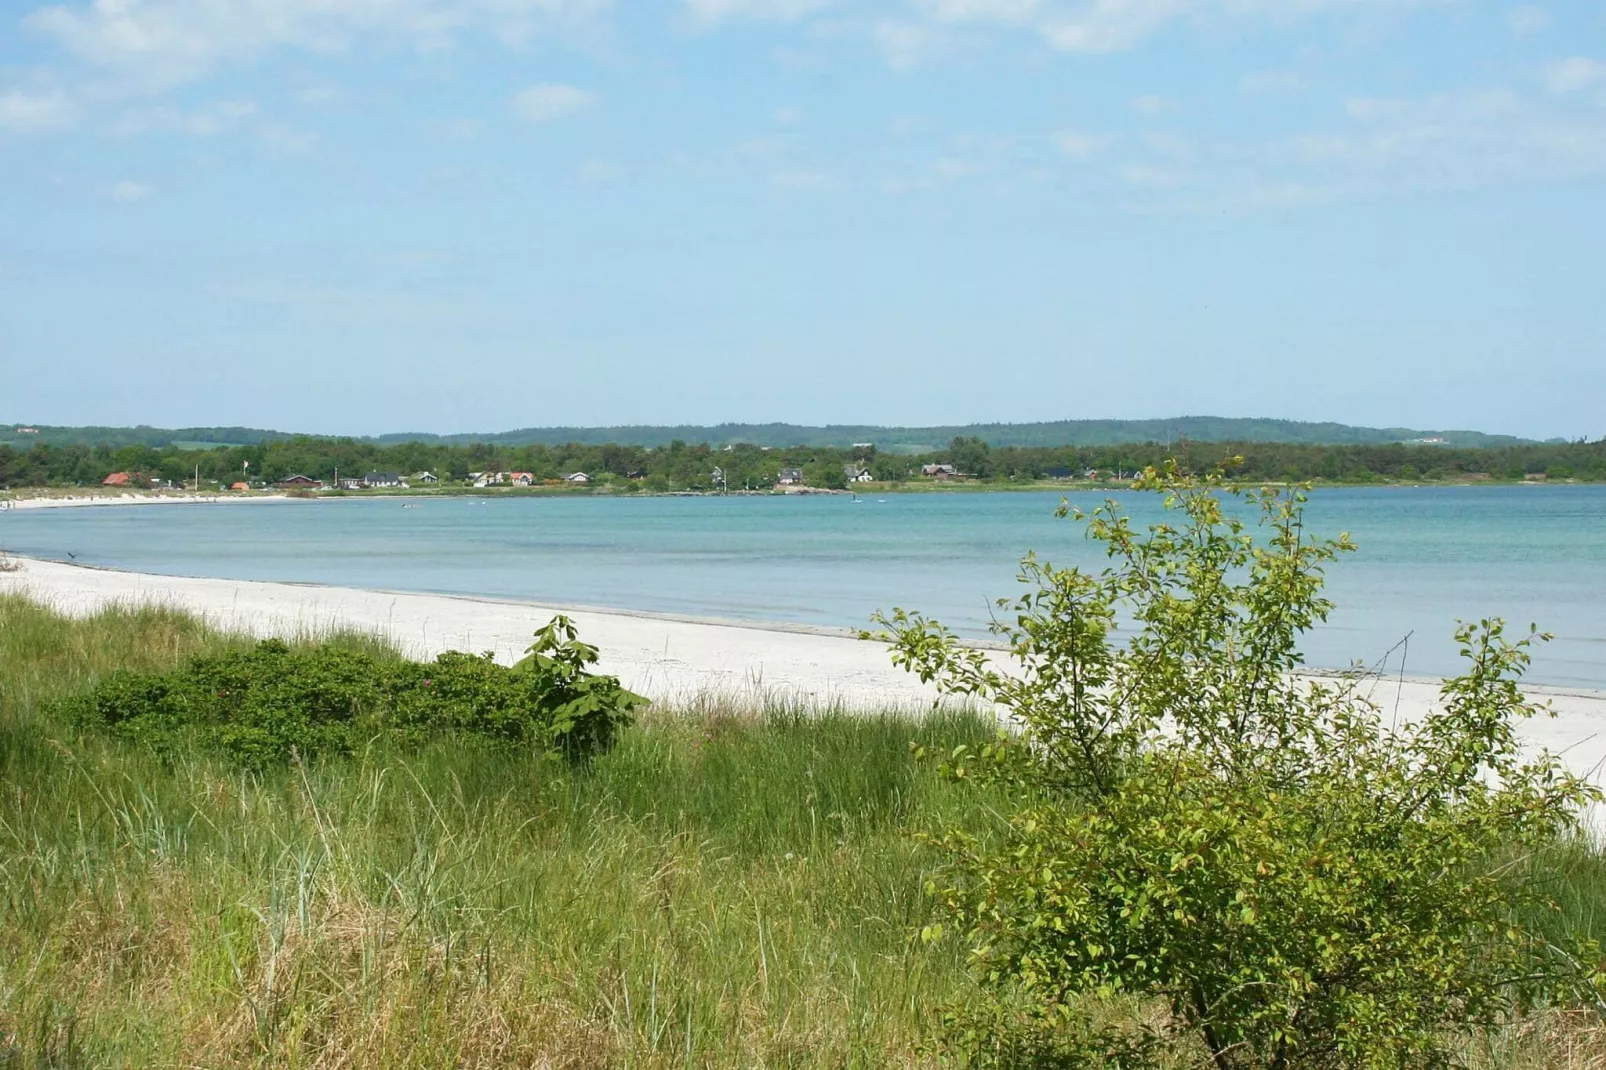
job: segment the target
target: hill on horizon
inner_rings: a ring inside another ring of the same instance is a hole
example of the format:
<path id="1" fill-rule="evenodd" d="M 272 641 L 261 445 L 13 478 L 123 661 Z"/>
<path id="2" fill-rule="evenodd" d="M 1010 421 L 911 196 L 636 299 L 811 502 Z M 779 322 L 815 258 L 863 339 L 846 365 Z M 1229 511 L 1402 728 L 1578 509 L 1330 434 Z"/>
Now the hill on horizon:
<path id="1" fill-rule="evenodd" d="M 143 425 L 132 427 L 75 427 L 15 423 L 0 425 L 0 444 L 26 450 L 34 444 L 109 446 L 139 445 L 201 449 L 307 437 L 328 439 L 349 437 L 382 445 L 418 442 L 459 445 L 482 442 L 503 445 L 616 444 L 658 448 L 676 440 L 717 445 L 739 442 L 768 447 L 801 446 L 844 447 L 867 442 L 886 452 L 917 453 L 943 449 L 953 438 L 974 436 L 993 446 L 1089 446 L 1175 441 L 1184 438 L 1200 442 L 1251 442 L 1336 445 L 1428 442 L 1466 448 L 1485 448 L 1529 443 L 1535 440 L 1468 430 L 1431 431 L 1406 428 L 1368 428 L 1337 423 L 1207 416 L 1185 416 L 1166 419 L 1126 420 L 1076 420 L 913 427 L 723 423 L 716 425 L 639 425 L 527 428 L 501 432 L 446 434 L 403 432 L 371 436 L 300 435 L 279 431 L 239 427 L 156 428 Z"/>

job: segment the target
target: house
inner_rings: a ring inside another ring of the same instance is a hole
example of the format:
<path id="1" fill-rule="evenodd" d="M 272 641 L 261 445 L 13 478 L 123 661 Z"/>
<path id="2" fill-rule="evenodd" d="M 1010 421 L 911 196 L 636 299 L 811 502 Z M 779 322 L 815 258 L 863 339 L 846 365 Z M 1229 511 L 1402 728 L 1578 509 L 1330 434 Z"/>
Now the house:
<path id="1" fill-rule="evenodd" d="M 782 468 L 779 476 L 778 483 L 782 485 L 793 485 L 802 484 L 804 480 L 801 469 L 795 468 Z"/>
<path id="2" fill-rule="evenodd" d="M 124 472 L 116 472 L 108 475 L 102 482 L 102 486 L 108 486 L 125 487 L 131 484 L 131 477 L 130 473 Z"/>
<path id="3" fill-rule="evenodd" d="M 438 483 L 438 478 L 432 473 L 428 471 L 423 471 L 416 473 L 410 477 L 410 482 L 422 485 L 432 485 Z"/>
<path id="4" fill-rule="evenodd" d="M 306 488 L 323 486 L 321 482 L 303 474 L 296 473 L 278 481 L 277 486 L 287 488 Z"/>
<path id="5" fill-rule="evenodd" d="M 1056 480 L 1067 480 L 1072 478 L 1075 474 L 1074 470 L 1065 466 L 1052 466 L 1044 469 L 1044 475 L 1048 478 Z"/>
<path id="6" fill-rule="evenodd" d="M 371 488 L 391 488 L 406 487 L 405 483 L 398 474 L 381 472 L 370 472 L 363 477 L 362 485 Z"/>
<path id="7" fill-rule="evenodd" d="M 570 484 L 583 485 L 589 483 L 590 479 L 586 473 L 578 471 L 564 475 L 563 479 Z"/>
<path id="8" fill-rule="evenodd" d="M 536 478 L 532 473 L 526 472 L 514 472 L 506 474 L 507 479 L 513 486 L 528 487 L 534 485 Z"/>
<path id="9" fill-rule="evenodd" d="M 949 464 L 924 464 L 921 469 L 922 475 L 928 477 L 941 480 L 961 477 L 962 473 L 954 466 Z"/>
<path id="10" fill-rule="evenodd" d="M 716 486 L 722 486 L 726 484 L 726 475 L 722 467 L 715 467 L 710 475 L 710 483 Z"/>
<path id="11" fill-rule="evenodd" d="M 251 488 L 249 484 L 250 483 L 237 481 L 231 484 L 228 489 L 232 491 L 249 491 Z"/>
<path id="12" fill-rule="evenodd" d="M 37 427 L 25 426 L 20 426 L 15 428 L 15 433 L 20 434 L 33 434 L 35 435 L 39 433 Z"/>
<path id="13" fill-rule="evenodd" d="M 859 483 L 866 483 L 874 480 L 867 466 L 854 463 L 843 464 L 843 472 L 848 482 Z"/>

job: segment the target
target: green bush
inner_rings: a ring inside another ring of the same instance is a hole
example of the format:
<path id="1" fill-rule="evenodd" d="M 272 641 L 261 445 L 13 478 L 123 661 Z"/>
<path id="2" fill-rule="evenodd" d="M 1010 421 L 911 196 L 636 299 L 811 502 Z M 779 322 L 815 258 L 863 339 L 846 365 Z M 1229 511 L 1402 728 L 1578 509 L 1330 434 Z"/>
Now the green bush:
<path id="1" fill-rule="evenodd" d="M 932 620 L 899 610 L 884 618 L 897 661 L 952 693 L 1003 707 L 1013 728 L 982 748 L 959 746 L 943 757 L 950 776 L 1001 785 L 1016 801 L 992 835 L 947 834 L 948 878 L 932 884 L 949 917 L 924 931 L 929 940 L 960 932 L 988 996 L 952 1013 L 948 1045 L 973 1067 L 1188 1064 L 1190 1049 L 1218 1069 L 1449 1067 L 1465 1037 L 1539 1003 L 1600 1002 L 1601 954 L 1595 942 L 1564 930 L 1533 857 L 1577 834 L 1580 809 L 1600 795 L 1549 754 L 1525 754 L 1514 724 L 1540 711 L 1516 685 L 1537 635 L 1510 641 L 1498 620 L 1459 629 L 1467 672 L 1443 685 L 1440 707 L 1418 723 L 1392 726 L 1353 683 L 1316 682 L 1298 675 L 1298 638 L 1332 608 L 1321 595 L 1324 567 L 1352 544 L 1308 536 L 1299 492 L 1242 491 L 1267 536 L 1223 509 L 1218 478 L 1195 481 L 1172 468 L 1139 480 L 1183 520 L 1135 531 L 1112 503 L 1092 514 L 1089 530 L 1116 563 L 1096 575 L 1026 559 L 1027 595 L 1000 603 L 1014 618 L 997 625 L 1017 663 L 1004 672 Z M 1110 1000 L 1135 1001 L 1160 1013 L 1148 1028 L 1163 1045 L 1100 1024 Z M 1122 643 L 1117 622 L 1135 624 Z"/>
<path id="2" fill-rule="evenodd" d="M 580 762 L 607 749 L 643 699 L 622 688 L 616 678 L 587 671 L 597 659 L 597 650 L 578 641 L 571 620 L 559 615 L 536 635 L 527 657 L 511 668 L 496 664 L 490 656 L 448 651 L 429 663 L 405 661 L 333 641 L 296 648 L 272 638 L 250 649 L 197 658 L 171 673 L 114 672 L 92 690 L 60 705 L 79 721 L 164 750 L 195 742 L 219 748 L 244 765 L 260 767 L 298 755 L 345 754 L 378 737 L 411 746 L 435 737 L 461 735 L 497 744 L 530 746 Z"/>

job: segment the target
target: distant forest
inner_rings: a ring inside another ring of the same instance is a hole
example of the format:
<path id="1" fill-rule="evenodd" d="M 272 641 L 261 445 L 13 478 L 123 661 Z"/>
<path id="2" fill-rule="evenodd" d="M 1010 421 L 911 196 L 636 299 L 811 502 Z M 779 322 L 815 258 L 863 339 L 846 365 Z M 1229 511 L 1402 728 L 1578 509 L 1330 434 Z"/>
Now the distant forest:
<path id="1" fill-rule="evenodd" d="M 996 447 L 973 435 L 921 454 L 890 453 L 873 446 L 844 449 L 808 446 L 768 449 L 752 444 L 724 447 L 675 441 L 658 449 L 626 444 L 511 445 L 483 442 L 463 446 L 411 441 L 393 445 L 349 439 L 294 438 L 215 448 L 37 444 L 22 450 L 0 444 L 0 487 L 94 486 L 114 472 L 129 472 L 139 479 L 188 484 L 198 473 L 202 481 L 272 483 L 298 473 L 326 482 L 381 471 L 404 476 L 428 470 L 446 484 L 465 482 L 473 471 L 523 471 L 540 480 L 555 480 L 579 470 L 588 473 L 594 488 L 661 491 L 714 489 L 717 467 L 729 489 L 770 487 L 786 467 L 800 469 L 808 485 L 828 487 L 844 486 L 849 467 L 866 469 L 875 480 L 888 483 L 921 480 L 920 467 L 927 463 L 949 463 L 973 481 L 1002 485 L 1057 479 L 1112 479 L 1175 456 L 1199 471 L 1241 454 L 1231 473 L 1249 481 L 1312 481 L 1342 483 L 1546 479 L 1606 480 L 1606 442 L 1526 443 L 1478 449 L 1434 445 L 1382 444 L 1320 445 L 1289 443 L 1183 441 L 1095 446 Z"/>
<path id="2" fill-rule="evenodd" d="M 354 440 L 384 446 L 403 444 L 524 446 L 615 445 L 661 448 L 677 441 L 721 446 L 740 444 L 777 448 L 804 446 L 846 449 L 864 442 L 884 453 L 923 454 L 938 452 L 955 439 L 975 438 L 993 447 L 1099 446 L 1175 442 L 1185 438 L 1193 442 L 1375 445 L 1432 440 L 1434 444 L 1470 448 L 1518 445 L 1528 440 L 1465 430 L 1433 431 L 1266 419 L 1188 416 L 1153 420 L 1072 420 L 1017 424 L 1001 423 L 929 427 L 836 425 L 820 427 L 785 424 L 747 424 L 534 428 L 487 434 L 394 433 Z M 40 443 L 53 446 L 141 446 L 192 449 L 289 441 L 302 436 L 284 432 L 238 427 L 165 429 L 149 427 L 71 427 L 0 424 L 0 443 L 21 450 Z"/>

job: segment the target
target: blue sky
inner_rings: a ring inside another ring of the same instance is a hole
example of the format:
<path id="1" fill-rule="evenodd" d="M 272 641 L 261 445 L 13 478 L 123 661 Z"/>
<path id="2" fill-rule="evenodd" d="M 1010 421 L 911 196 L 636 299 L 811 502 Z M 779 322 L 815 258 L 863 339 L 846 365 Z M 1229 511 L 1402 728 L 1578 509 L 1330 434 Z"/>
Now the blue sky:
<path id="1" fill-rule="evenodd" d="M 495 430 L 530 425 L 751 421 L 919 423 L 1223 414 L 1597 437 L 1606 433 L 1606 4 L 1578 0 L 1525 5 L 1442 0 L 75 0 L 0 3 L 0 418 L 56 423 L 244 424 L 323 432 Z"/>

